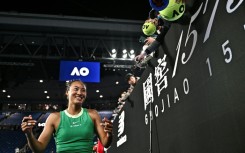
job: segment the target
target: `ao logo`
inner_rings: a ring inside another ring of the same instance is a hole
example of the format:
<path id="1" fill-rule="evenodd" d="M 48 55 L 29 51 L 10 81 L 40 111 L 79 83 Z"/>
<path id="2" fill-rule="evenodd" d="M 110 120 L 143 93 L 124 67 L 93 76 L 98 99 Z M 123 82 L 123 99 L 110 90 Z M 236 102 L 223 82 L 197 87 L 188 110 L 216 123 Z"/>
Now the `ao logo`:
<path id="1" fill-rule="evenodd" d="M 85 67 L 83 67 L 79 69 L 76 67 L 74 67 L 70 75 L 72 76 L 76 75 L 74 76 L 88 76 L 89 74 L 89 69 Z"/>
<path id="2" fill-rule="evenodd" d="M 162 18 L 164 18 L 166 20 L 170 21 L 174 21 L 178 19 L 184 14 L 185 10 L 185 3 L 183 3 L 183 1 L 174 0 L 170 0 L 168 6 L 164 9 L 160 11 L 159 12 Z"/>

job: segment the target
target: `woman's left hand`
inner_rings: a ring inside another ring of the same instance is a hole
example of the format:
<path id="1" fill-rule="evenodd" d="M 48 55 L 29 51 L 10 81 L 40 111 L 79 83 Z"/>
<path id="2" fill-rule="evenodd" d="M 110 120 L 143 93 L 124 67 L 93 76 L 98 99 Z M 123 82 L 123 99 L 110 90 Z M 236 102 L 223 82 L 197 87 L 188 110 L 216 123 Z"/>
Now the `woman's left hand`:
<path id="1" fill-rule="evenodd" d="M 112 133 L 113 125 L 111 121 L 106 118 L 105 117 L 102 121 L 101 125 L 102 125 L 105 132 L 106 132 L 108 137 L 112 135 Z"/>

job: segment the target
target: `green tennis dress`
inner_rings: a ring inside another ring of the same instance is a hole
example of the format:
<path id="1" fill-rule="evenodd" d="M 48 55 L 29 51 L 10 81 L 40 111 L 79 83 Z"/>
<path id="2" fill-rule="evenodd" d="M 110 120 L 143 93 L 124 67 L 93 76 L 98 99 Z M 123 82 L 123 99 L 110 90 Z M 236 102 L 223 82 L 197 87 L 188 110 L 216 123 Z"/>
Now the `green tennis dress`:
<path id="1" fill-rule="evenodd" d="M 54 135 L 54 137 L 56 144 L 56 149 L 57 153 L 91 153 L 92 151 L 93 146 L 94 128 L 94 123 L 93 123 L 91 118 L 88 113 L 88 110 L 84 107 L 79 114 L 75 116 L 70 115 L 66 110 L 60 112 L 60 123 L 57 130 Z"/>

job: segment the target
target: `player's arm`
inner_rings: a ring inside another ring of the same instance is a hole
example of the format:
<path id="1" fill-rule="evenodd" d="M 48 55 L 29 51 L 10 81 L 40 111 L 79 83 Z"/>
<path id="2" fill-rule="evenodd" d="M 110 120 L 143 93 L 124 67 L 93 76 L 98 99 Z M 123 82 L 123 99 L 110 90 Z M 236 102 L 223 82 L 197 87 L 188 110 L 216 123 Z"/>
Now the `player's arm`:
<path id="1" fill-rule="evenodd" d="M 29 146 L 33 152 L 37 153 L 41 153 L 44 152 L 49 142 L 54 130 L 54 123 L 56 119 L 56 115 L 53 113 L 51 113 L 47 119 L 43 130 L 38 139 L 38 141 L 35 137 L 32 131 L 31 133 L 26 133 L 27 139 Z"/>
<path id="2" fill-rule="evenodd" d="M 95 110 L 90 110 L 90 114 L 92 114 L 92 117 L 94 121 L 95 127 L 95 129 L 101 142 L 105 148 L 107 148 L 111 145 L 112 139 L 112 130 L 113 126 L 111 121 L 110 121 L 106 118 L 105 117 L 102 121 L 97 111 Z"/>

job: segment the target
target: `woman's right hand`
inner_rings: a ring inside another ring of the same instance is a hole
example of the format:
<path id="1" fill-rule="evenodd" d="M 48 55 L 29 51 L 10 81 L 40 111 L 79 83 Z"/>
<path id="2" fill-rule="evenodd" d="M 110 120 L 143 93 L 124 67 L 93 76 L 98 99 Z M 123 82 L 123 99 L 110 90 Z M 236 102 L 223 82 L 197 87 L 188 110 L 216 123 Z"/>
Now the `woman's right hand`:
<path id="1" fill-rule="evenodd" d="M 36 120 L 33 120 L 31 115 L 23 117 L 22 121 L 21 126 L 22 131 L 27 134 L 32 132 L 32 128 L 36 125 Z"/>

